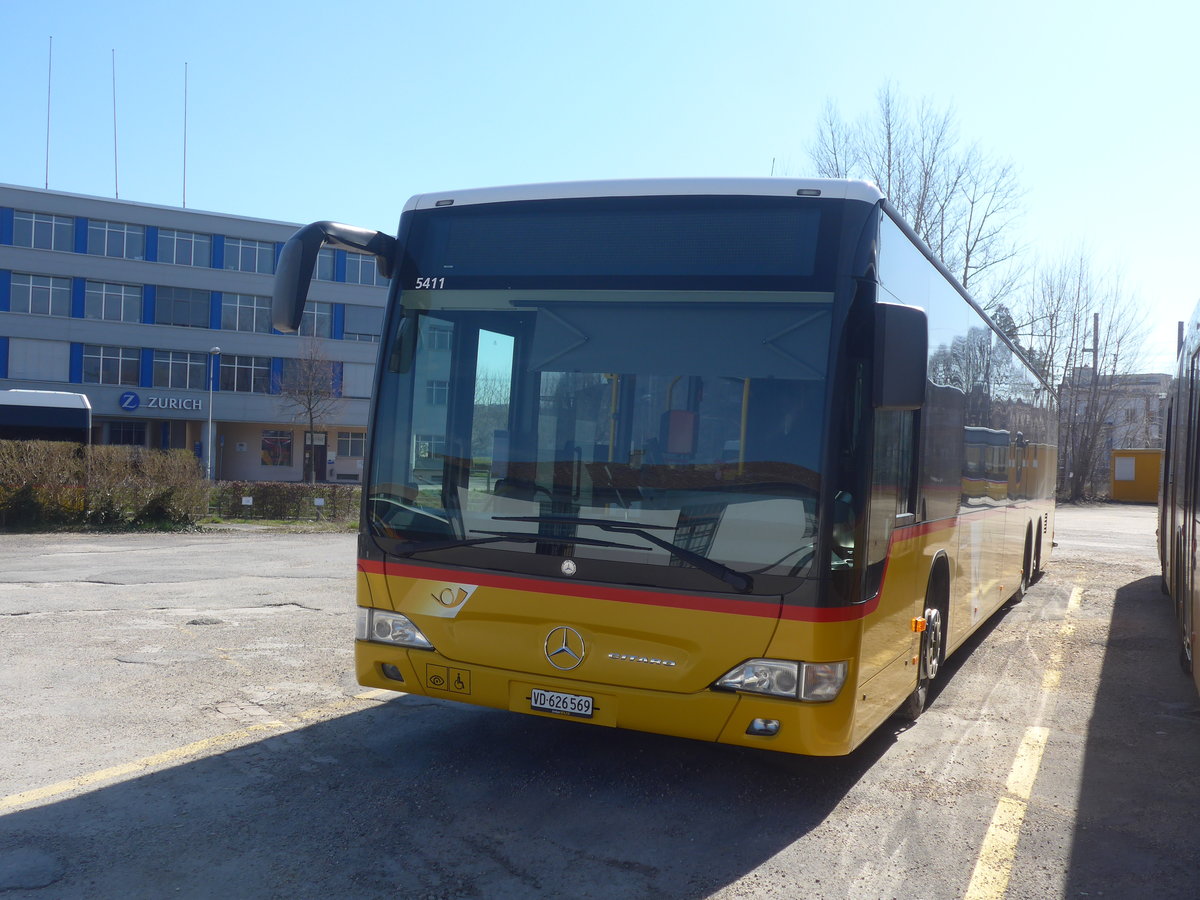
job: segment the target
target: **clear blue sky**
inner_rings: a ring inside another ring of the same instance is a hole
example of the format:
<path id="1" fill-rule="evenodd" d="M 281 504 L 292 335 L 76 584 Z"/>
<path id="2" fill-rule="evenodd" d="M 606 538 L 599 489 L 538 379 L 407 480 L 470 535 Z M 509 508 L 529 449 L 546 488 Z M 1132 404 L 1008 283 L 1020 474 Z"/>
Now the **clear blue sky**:
<path id="1" fill-rule="evenodd" d="M 115 49 L 120 198 L 176 206 L 182 200 L 183 70 L 189 71 L 187 206 L 297 222 L 329 218 L 392 232 L 406 197 L 427 190 L 578 178 L 770 174 L 773 160 L 790 174 L 809 174 L 807 148 L 826 100 L 833 99 L 848 119 L 868 111 L 888 80 L 906 97 L 955 106 L 962 136 L 1015 163 L 1027 193 L 1020 237 L 1044 258 L 1086 248 L 1098 268 L 1114 268 L 1154 320 L 1146 368 L 1167 371 L 1174 354 L 1175 325 L 1200 299 L 1193 263 L 1200 241 L 1196 173 L 1200 143 L 1200 66 L 1196 64 L 1200 9 L 1194 2 L 1010 0 L 1004 3 L 740 0 L 571 0 L 317 3 L 210 0 L 200 3 L 0 0 L 0 182 L 41 187 L 45 182 L 48 44 L 53 35 L 49 185 L 54 190 L 113 196 L 112 53 Z"/>

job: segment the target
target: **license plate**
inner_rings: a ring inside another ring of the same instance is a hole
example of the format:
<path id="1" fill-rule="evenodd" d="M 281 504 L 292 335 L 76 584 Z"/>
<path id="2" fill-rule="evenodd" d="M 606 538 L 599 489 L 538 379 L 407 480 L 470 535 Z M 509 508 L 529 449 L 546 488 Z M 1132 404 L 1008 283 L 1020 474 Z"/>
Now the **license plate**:
<path id="1" fill-rule="evenodd" d="M 531 691 L 530 702 L 532 710 L 585 718 L 591 718 L 593 714 L 593 697 L 563 693 L 534 688 Z"/>

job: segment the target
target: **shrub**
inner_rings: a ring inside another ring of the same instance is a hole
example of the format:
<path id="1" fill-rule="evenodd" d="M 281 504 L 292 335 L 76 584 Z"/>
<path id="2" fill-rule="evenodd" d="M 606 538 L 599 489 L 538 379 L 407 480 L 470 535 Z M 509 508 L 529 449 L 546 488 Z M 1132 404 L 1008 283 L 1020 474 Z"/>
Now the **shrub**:
<path id="1" fill-rule="evenodd" d="M 212 499 L 218 515 L 229 518 L 306 519 L 316 518 L 319 510 L 322 518 L 341 521 L 358 517 L 360 490 L 359 486 L 331 483 L 310 484 L 305 482 L 259 482 L 232 481 L 219 483 Z M 242 497 L 253 497 L 252 506 L 242 506 Z M 317 507 L 313 501 L 318 498 L 324 499 L 324 507 Z"/>
<path id="2" fill-rule="evenodd" d="M 203 479 L 194 457 L 186 451 L 159 451 L 127 446 L 86 446 L 60 442 L 22 441 L 0 441 L 0 527 L 45 527 L 88 524 L 102 527 L 189 525 L 207 508 L 209 485 Z"/>

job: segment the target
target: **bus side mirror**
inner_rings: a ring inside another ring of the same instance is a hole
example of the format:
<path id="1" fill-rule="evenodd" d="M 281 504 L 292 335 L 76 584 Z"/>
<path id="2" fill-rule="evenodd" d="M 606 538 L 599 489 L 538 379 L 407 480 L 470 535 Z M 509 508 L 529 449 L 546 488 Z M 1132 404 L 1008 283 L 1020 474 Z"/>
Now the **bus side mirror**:
<path id="1" fill-rule="evenodd" d="M 374 255 L 379 272 L 385 277 L 391 277 L 396 246 L 396 239 L 379 232 L 322 220 L 302 227 L 284 245 L 277 265 L 272 298 L 272 324 L 275 330 L 285 333 L 295 333 L 299 329 L 318 253 L 325 244 L 350 251 Z"/>
<path id="2" fill-rule="evenodd" d="M 878 409 L 914 410 L 924 405 L 927 380 L 928 328 L 926 312 L 920 308 L 888 303 L 877 303 L 875 309 L 875 356 L 873 394 L 873 406 Z"/>

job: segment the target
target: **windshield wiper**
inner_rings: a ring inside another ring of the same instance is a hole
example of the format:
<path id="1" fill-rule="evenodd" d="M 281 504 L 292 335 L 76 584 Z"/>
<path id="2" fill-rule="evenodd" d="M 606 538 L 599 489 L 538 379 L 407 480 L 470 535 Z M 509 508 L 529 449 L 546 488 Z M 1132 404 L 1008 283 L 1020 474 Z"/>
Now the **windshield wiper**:
<path id="1" fill-rule="evenodd" d="M 742 593 L 750 593 L 753 588 L 753 579 L 748 575 L 650 533 L 650 529 L 674 531 L 672 526 L 617 522 L 610 520 L 557 515 L 538 516 L 494 516 L 492 520 L 553 524 L 557 523 L 590 526 L 612 533 L 634 535 L 666 551 L 679 560 L 721 581 Z M 558 541 L 563 543 L 584 541 L 578 537 Z"/>
<path id="2" fill-rule="evenodd" d="M 533 534 L 526 532 L 508 532 L 472 530 L 473 534 L 487 535 L 479 538 L 465 538 L 425 543 L 410 550 L 395 550 L 391 555 L 409 557 L 419 553 L 498 542 L 578 544 L 600 547 L 648 551 L 645 547 L 597 539 L 575 537 L 567 539 L 557 539 L 550 536 Z"/>

